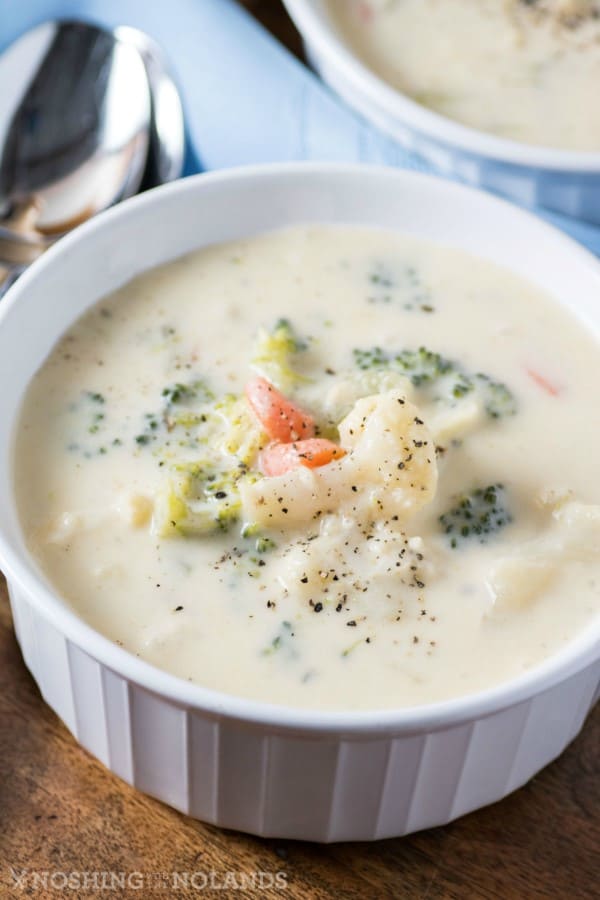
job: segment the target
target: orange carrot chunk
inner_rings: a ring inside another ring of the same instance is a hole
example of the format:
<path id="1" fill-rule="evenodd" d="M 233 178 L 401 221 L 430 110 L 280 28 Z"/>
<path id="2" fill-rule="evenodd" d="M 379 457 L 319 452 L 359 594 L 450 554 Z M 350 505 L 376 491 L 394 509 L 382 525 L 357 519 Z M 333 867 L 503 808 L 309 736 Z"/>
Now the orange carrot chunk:
<path id="1" fill-rule="evenodd" d="M 311 468 L 321 467 L 344 456 L 347 452 L 338 445 L 326 439 L 320 438 L 312 438 L 290 443 L 274 443 L 265 448 L 259 456 L 259 467 L 262 473 L 267 476 L 275 476 L 284 474 L 300 466 Z"/>
<path id="2" fill-rule="evenodd" d="M 358 19 L 364 24 L 370 24 L 374 17 L 374 11 L 370 3 L 363 0 L 359 3 L 357 9 Z"/>
<path id="3" fill-rule="evenodd" d="M 314 419 L 282 394 L 268 381 L 261 377 L 256 377 L 247 384 L 245 390 L 246 397 L 250 406 L 266 433 L 275 441 L 286 443 L 314 437 L 315 431 L 315 424 Z"/>
<path id="4" fill-rule="evenodd" d="M 560 390 L 542 375 L 533 369 L 527 368 L 526 371 L 530 378 L 543 390 L 551 396 L 557 396 L 560 394 Z"/>

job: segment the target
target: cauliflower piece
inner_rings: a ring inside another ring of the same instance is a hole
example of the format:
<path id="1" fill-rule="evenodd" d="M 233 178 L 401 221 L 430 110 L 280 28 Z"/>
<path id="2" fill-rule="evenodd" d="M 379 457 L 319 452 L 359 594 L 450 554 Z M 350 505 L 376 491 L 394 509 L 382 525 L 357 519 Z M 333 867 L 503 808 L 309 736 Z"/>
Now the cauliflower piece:
<path id="1" fill-rule="evenodd" d="M 327 420 L 337 423 L 350 413 L 355 403 L 360 399 L 377 393 L 381 393 L 396 389 L 401 390 L 407 399 L 412 400 L 413 390 L 411 382 L 404 375 L 392 370 L 376 370 L 349 372 L 345 377 L 334 382 L 325 395 L 324 400 L 321 395 L 315 397 L 312 405 L 318 409 L 320 404 L 322 413 Z"/>
<path id="2" fill-rule="evenodd" d="M 596 558 L 600 553 L 600 505 L 590 505 L 576 501 L 572 501 L 559 506 L 553 513 L 554 520 L 559 525 L 559 537 L 556 550 L 565 557 L 577 561 L 583 561 Z"/>
<path id="3" fill-rule="evenodd" d="M 526 608 L 537 599 L 556 573 L 556 567 L 547 559 L 529 559 L 518 557 L 507 557 L 496 562 L 490 571 L 487 580 L 487 585 L 493 600 L 493 616 L 497 617 Z"/>
<path id="4" fill-rule="evenodd" d="M 547 532 L 525 544 L 514 555 L 500 559 L 494 563 L 486 579 L 487 586 L 493 600 L 492 617 L 500 617 L 525 608 L 537 601 L 554 577 L 558 577 L 562 564 L 584 562 L 597 558 L 600 553 L 600 505 L 591 505 L 564 499 L 565 491 L 555 494 L 564 497 L 552 511 L 553 522 Z"/>
<path id="5" fill-rule="evenodd" d="M 366 528 L 345 515 L 332 515 L 321 518 L 318 534 L 289 543 L 276 557 L 271 570 L 285 591 L 312 605 L 320 603 L 325 607 L 345 607 L 348 600 L 354 612 L 359 612 L 361 605 L 371 603 L 370 597 L 361 598 L 367 589 L 377 586 L 377 597 L 393 597 L 396 603 L 402 595 L 420 591 L 434 571 L 431 563 L 426 560 L 424 544 L 420 538 L 410 537 L 394 522 L 379 522 Z"/>
<path id="6" fill-rule="evenodd" d="M 361 522 L 392 518 L 405 521 L 433 498 L 437 485 L 437 468 L 433 440 L 417 409 L 399 389 L 361 399 L 339 426 L 340 442 L 348 454 L 342 459 L 312 470 L 302 467 L 280 476 L 263 479 L 253 484 L 240 484 L 242 506 L 245 519 L 265 527 L 285 528 L 300 525 L 337 511 L 348 513 Z"/>
<path id="7" fill-rule="evenodd" d="M 569 501 L 573 499 L 573 493 L 569 488 L 563 487 L 545 487 L 538 492 L 535 498 L 536 505 L 542 509 L 549 509 L 554 511 Z"/>
<path id="8" fill-rule="evenodd" d="M 476 428 L 483 422 L 484 410 L 479 398 L 475 396 L 470 396 L 456 406 L 444 409 L 428 422 L 436 444 L 446 445 L 453 440 L 461 438 Z"/>

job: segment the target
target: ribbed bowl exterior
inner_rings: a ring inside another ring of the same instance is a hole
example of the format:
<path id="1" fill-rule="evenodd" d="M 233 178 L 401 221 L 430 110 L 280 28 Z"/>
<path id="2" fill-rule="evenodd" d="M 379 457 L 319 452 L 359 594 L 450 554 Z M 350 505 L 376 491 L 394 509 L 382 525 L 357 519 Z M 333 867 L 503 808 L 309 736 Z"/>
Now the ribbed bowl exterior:
<path id="1" fill-rule="evenodd" d="M 31 605 L 25 592 L 8 583 L 17 637 L 25 660 L 43 696 L 80 743 L 113 772 L 131 785 L 187 814 L 213 824 L 265 836 L 327 842 L 386 838 L 444 824 L 470 811 L 496 801 L 525 783 L 560 753 L 578 733 L 600 690 L 600 659 L 543 693 L 490 715 L 437 730 L 381 734 L 348 735 L 253 724 L 177 704 L 146 689 L 106 667 L 63 635 Z"/>
<path id="2" fill-rule="evenodd" d="M 305 43 L 307 56 L 324 81 L 350 105 L 397 141 L 405 149 L 422 157 L 440 174 L 478 188 L 494 192 L 528 208 L 540 207 L 595 224 L 600 224 L 600 169 L 587 171 L 553 168 L 531 167 L 464 151 L 458 147 L 420 132 L 379 106 L 357 88 L 356 79 L 351 84 L 342 71 L 329 63 L 316 50 L 308 38 Z"/>

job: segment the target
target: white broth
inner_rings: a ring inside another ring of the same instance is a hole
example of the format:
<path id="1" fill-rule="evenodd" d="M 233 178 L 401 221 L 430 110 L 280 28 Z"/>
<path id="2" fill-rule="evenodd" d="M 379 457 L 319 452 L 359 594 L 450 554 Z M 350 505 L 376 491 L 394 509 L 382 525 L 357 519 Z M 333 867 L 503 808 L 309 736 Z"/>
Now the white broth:
<path id="1" fill-rule="evenodd" d="M 600 108 L 597 101 L 600 78 L 600 2 L 596 0 L 326 0 L 333 22 L 350 48 L 380 77 L 421 104 L 473 128 L 526 143 L 567 150 L 600 152 Z"/>
<path id="2" fill-rule="evenodd" d="M 409 706 L 464 695 L 507 681 L 549 657 L 590 624 L 600 611 L 600 496 L 597 396 L 600 360 L 597 342 L 552 299 L 514 274 L 455 249 L 381 230 L 307 225 L 205 249 L 144 274 L 92 308 L 62 338 L 29 386 L 18 429 L 15 468 L 20 517 L 32 552 L 51 583 L 84 620 L 132 653 L 189 681 L 245 697 L 303 707 L 357 709 Z"/>

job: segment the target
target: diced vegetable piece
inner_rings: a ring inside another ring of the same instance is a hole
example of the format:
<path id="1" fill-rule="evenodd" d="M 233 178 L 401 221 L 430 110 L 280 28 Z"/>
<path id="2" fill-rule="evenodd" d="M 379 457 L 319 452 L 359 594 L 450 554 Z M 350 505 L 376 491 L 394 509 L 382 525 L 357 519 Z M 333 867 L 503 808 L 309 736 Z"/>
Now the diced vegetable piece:
<path id="1" fill-rule="evenodd" d="M 533 369 L 527 368 L 526 371 L 530 378 L 544 391 L 551 396 L 558 396 L 560 392 L 558 388 L 553 384 L 543 375 Z"/>
<path id="2" fill-rule="evenodd" d="M 207 386 L 203 379 L 197 379 L 188 383 L 178 383 L 165 387 L 161 393 L 167 407 L 178 405 L 187 405 L 195 403 L 205 403 L 213 399 L 214 396 Z"/>
<path id="3" fill-rule="evenodd" d="M 359 368 L 364 370 L 374 368 L 394 369 L 404 374 L 411 379 L 413 385 L 418 386 L 429 383 L 454 370 L 454 364 L 440 355 L 422 347 L 415 351 L 411 350 L 403 350 L 397 353 L 390 353 L 378 347 L 367 350 L 354 349 L 355 361 Z"/>
<path id="4" fill-rule="evenodd" d="M 444 446 L 451 442 L 460 440 L 475 429 L 480 426 L 484 416 L 484 409 L 478 397 L 470 396 L 462 399 L 460 403 L 450 406 L 443 406 L 429 419 L 428 424 L 436 444 Z"/>
<path id="5" fill-rule="evenodd" d="M 344 456 L 346 451 L 338 445 L 326 439 L 320 438 L 313 438 L 290 443 L 278 443 L 272 444 L 260 453 L 259 466 L 263 474 L 269 476 L 281 475 L 300 466 L 304 466 L 308 468 L 318 468 Z"/>
<path id="6" fill-rule="evenodd" d="M 493 618 L 501 618 L 527 608 L 538 599 L 542 592 L 556 575 L 555 562 L 550 558 L 529 558 L 517 555 L 496 560 L 486 578 L 487 585 L 495 604 L 489 614 Z"/>
<path id="7" fill-rule="evenodd" d="M 440 517 L 439 521 L 452 548 L 457 548 L 464 542 L 474 540 L 480 543 L 487 543 L 490 537 L 512 522 L 512 515 L 509 508 L 505 487 L 500 483 L 483 488 L 478 488 L 459 497 L 455 506 Z"/>
<path id="8" fill-rule="evenodd" d="M 218 530 L 218 524 L 211 511 L 206 504 L 196 504 L 194 509 L 191 503 L 181 497 L 175 484 L 171 481 L 164 492 L 158 496 L 155 508 L 155 528 L 159 537 L 205 535 Z"/>
<path id="9" fill-rule="evenodd" d="M 141 528 L 147 526 L 152 517 L 153 511 L 153 502 L 149 497 L 136 493 L 127 493 L 119 498 L 115 506 L 122 519 L 132 528 Z"/>
<path id="10" fill-rule="evenodd" d="M 276 548 L 276 543 L 271 539 L 267 537 L 263 536 L 259 536 L 255 542 L 255 548 L 256 552 L 260 554 L 264 554 Z"/>
<path id="11" fill-rule="evenodd" d="M 268 440 L 267 435 L 248 407 L 247 403 L 243 396 L 231 394 L 215 405 L 215 409 L 222 419 L 225 426 L 225 430 L 221 446 L 222 450 L 229 455 L 236 456 L 241 463 L 248 466 L 252 465 L 259 451 L 264 447 Z"/>
<path id="12" fill-rule="evenodd" d="M 523 542 L 509 555 L 496 560 L 489 571 L 486 581 L 494 602 L 490 615 L 494 618 L 513 616 L 516 611 L 526 609 L 538 600 L 546 587 L 556 576 L 557 572 L 568 562 L 582 563 L 597 559 L 600 552 L 600 505 L 585 504 L 575 500 L 569 500 L 568 494 L 560 490 L 548 492 L 554 495 L 555 501 L 548 504 L 553 509 L 552 514 L 553 521 L 546 530 Z"/>
<path id="13" fill-rule="evenodd" d="M 261 425 L 272 440 L 286 443 L 313 437 L 315 433 L 315 424 L 313 418 L 284 396 L 269 382 L 265 378 L 257 377 L 247 384 L 245 391 L 248 402 Z"/>
<path id="14" fill-rule="evenodd" d="M 260 331 L 257 340 L 256 350 L 252 360 L 252 367 L 281 390 L 288 391 L 298 384 L 308 380 L 293 369 L 292 364 L 292 359 L 294 355 L 307 349 L 307 344 L 297 336 L 290 322 L 284 318 L 276 323 L 274 330 L 270 333 L 264 330 Z"/>
<path id="15" fill-rule="evenodd" d="M 415 350 L 404 350 L 397 352 L 386 351 L 378 347 L 367 350 L 354 349 L 355 364 L 362 370 L 396 371 L 410 379 L 414 387 L 435 392 L 431 399 L 442 400 L 450 405 L 454 405 L 468 395 L 473 394 L 480 398 L 483 408 L 489 417 L 496 418 L 515 414 L 517 407 L 515 397 L 504 383 L 494 381 L 490 376 L 483 373 L 470 374 L 466 372 L 456 363 L 424 347 Z"/>
<path id="16" fill-rule="evenodd" d="M 413 394 L 411 382 L 399 372 L 380 369 L 343 372 L 339 378 L 332 379 L 331 386 L 324 391 L 322 385 L 306 394 L 310 399 L 310 406 L 318 413 L 319 435 L 333 438 L 337 438 L 337 424 L 346 417 L 359 399 L 376 394 L 381 394 L 397 388 L 402 390 L 407 397 Z"/>
<path id="17" fill-rule="evenodd" d="M 516 414 L 517 406 L 515 397 L 506 385 L 500 382 L 495 382 L 488 376 L 482 373 L 478 373 L 474 377 L 476 388 L 482 399 L 486 413 L 492 418 L 500 418 Z"/>
<path id="18" fill-rule="evenodd" d="M 203 378 L 197 378 L 188 382 L 178 382 L 164 387 L 161 392 L 159 406 L 152 412 L 143 414 L 143 427 L 134 439 L 139 448 L 152 445 L 154 449 L 162 443 L 166 434 L 171 434 L 176 428 L 188 432 L 202 428 L 208 421 L 212 408 L 214 396 Z M 194 440 L 198 435 L 194 434 Z"/>
<path id="19" fill-rule="evenodd" d="M 204 535 L 227 529 L 238 520 L 241 508 L 238 484 L 243 474 L 239 469 L 220 471 L 208 464 L 181 464 L 173 467 L 170 478 L 163 492 L 158 497 L 155 506 L 154 526 L 159 536 L 164 537 L 179 535 L 189 536 L 196 535 Z"/>

